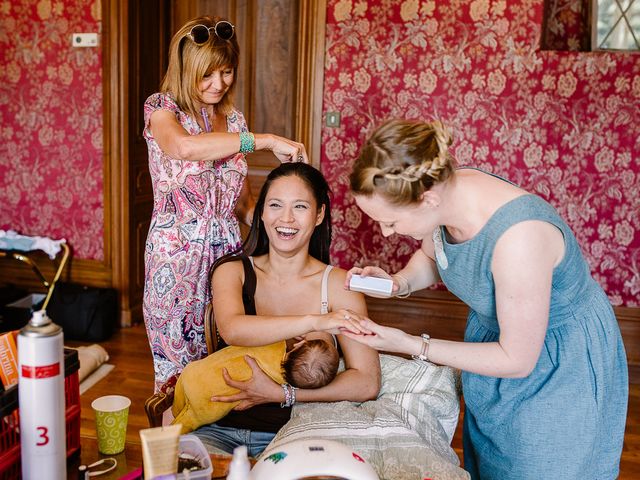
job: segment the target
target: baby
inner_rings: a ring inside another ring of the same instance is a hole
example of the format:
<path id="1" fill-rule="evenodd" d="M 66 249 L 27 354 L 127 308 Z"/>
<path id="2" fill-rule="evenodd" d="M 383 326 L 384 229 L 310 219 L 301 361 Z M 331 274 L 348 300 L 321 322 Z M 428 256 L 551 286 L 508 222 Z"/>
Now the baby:
<path id="1" fill-rule="evenodd" d="M 319 388 L 328 384 L 336 377 L 339 361 L 339 355 L 333 339 L 328 341 L 321 338 L 313 338 L 314 333 L 307 335 L 305 339 L 295 344 L 291 350 L 286 353 L 281 365 L 285 381 L 297 388 Z"/>
<path id="2" fill-rule="evenodd" d="M 236 406 L 238 402 L 212 402 L 210 397 L 236 394 L 238 390 L 227 385 L 221 373 L 224 367 L 233 379 L 240 381 L 250 380 L 252 373 L 251 369 L 244 359 L 245 355 L 253 357 L 264 372 L 277 383 L 282 384 L 286 382 L 298 388 L 319 388 L 330 383 L 336 377 L 339 361 L 339 354 L 332 337 L 329 341 L 326 333 L 315 332 L 306 335 L 304 340 L 295 343 L 290 351 L 286 351 L 286 341 L 259 347 L 247 347 L 229 346 L 215 352 L 205 358 L 188 364 L 179 376 L 175 389 L 172 411 L 174 417 L 173 424 L 182 423 L 182 435 L 204 425 L 212 423 L 223 417 Z"/>

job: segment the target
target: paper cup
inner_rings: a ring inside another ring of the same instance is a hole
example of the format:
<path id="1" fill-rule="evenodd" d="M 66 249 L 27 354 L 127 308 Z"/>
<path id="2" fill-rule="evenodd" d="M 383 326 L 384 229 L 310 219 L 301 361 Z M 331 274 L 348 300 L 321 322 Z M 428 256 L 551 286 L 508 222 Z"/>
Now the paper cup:
<path id="1" fill-rule="evenodd" d="M 124 450 L 126 434 L 129 407 L 131 403 L 130 399 L 126 397 L 118 395 L 110 395 L 101 397 L 93 401 L 91 405 L 95 412 L 96 422 L 96 428 L 98 443 L 98 449 L 100 453 L 111 455 L 120 453 Z"/>

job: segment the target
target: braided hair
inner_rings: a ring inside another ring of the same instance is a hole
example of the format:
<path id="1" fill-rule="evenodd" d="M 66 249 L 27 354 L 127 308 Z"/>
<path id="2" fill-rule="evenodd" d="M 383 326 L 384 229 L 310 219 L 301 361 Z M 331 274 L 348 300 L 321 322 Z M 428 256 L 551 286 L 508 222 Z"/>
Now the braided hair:
<path id="1" fill-rule="evenodd" d="M 380 194 L 393 204 L 404 205 L 418 202 L 422 194 L 434 185 L 445 181 L 453 174 L 455 167 L 455 160 L 448 150 L 453 138 L 441 122 L 435 121 L 430 123 L 405 120 L 390 120 L 379 126 L 371 135 L 362 148 L 359 156 L 353 166 L 350 178 L 350 187 L 353 193 L 365 195 Z"/>

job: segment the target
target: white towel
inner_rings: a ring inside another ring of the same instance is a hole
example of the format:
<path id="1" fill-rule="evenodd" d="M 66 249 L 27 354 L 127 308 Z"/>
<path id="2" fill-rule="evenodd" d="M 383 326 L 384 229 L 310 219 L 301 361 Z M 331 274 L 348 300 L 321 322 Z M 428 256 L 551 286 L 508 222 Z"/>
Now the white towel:
<path id="1" fill-rule="evenodd" d="M 48 237 L 32 236 L 27 236 L 21 235 L 12 230 L 5 231 L 0 229 L 0 249 L 7 250 L 13 250 L 26 251 L 41 250 L 48 254 L 51 259 L 54 259 L 60 251 L 62 243 L 66 243 L 66 239 L 54 240 Z"/>

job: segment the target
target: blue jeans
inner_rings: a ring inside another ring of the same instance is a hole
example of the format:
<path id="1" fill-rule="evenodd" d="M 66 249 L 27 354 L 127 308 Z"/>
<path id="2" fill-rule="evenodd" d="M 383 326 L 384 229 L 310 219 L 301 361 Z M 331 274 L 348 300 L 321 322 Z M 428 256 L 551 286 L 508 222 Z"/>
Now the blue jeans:
<path id="1" fill-rule="evenodd" d="M 254 458 L 261 454 L 275 436 L 275 433 L 262 432 L 221 426 L 214 423 L 203 426 L 192 432 L 192 434 L 198 436 L 210 453 L 227 453 L 232 454 L 235 447 L 242 445 L 247 445 L 248 454 Z"/>

